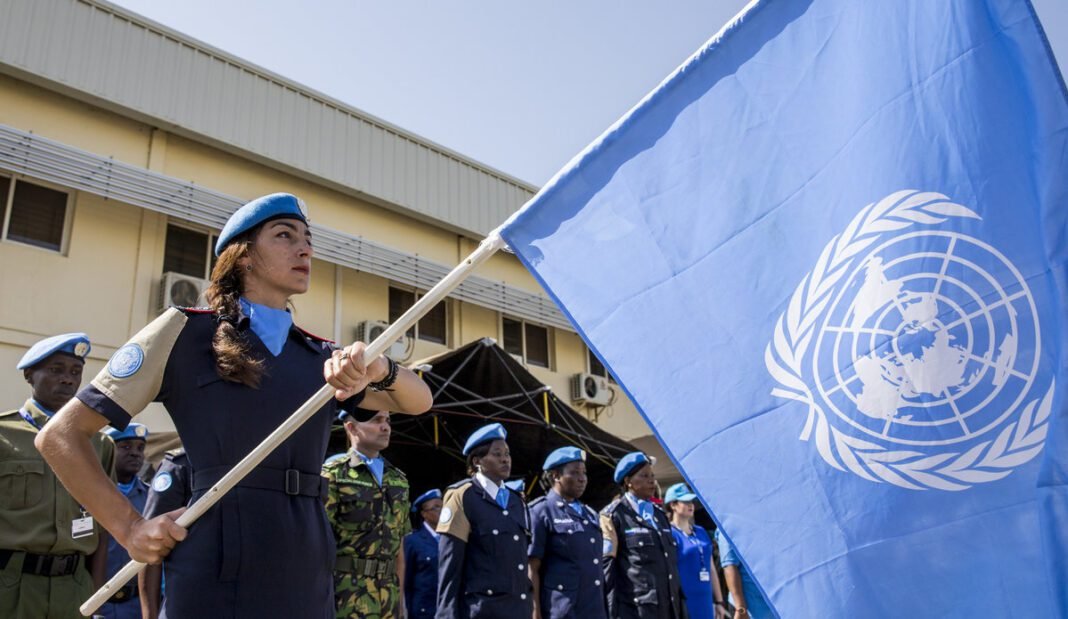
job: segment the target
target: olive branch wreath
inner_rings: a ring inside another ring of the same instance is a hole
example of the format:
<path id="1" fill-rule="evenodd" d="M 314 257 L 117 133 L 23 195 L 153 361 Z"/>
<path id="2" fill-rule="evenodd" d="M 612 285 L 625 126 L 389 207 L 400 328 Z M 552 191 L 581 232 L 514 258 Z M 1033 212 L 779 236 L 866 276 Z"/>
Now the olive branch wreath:
<path id="1" fill-rule="evenodd" d="M 951 217 L 981 218 L 976 213 L 939 193 L 904 190 L 892 194 L 860 211 L 842 233 L 832 238 L 823 250 L 813 270 L 804 277 L 791 297 L 786 310 L 776 323 L 772 340 L 765 349 L 765 363 L 771 375 L 782 386 L 772 389 L 772 395 L 799 401 L 808 405 L 808 416 L 800 438 L 808 441 L 814 432 L 817 450 L 825 461 L 838 470 L 848 470 L 867 480 L 915 490 L 937 489 L 957 491 L 1005 477 L 1016 467 L 1030 460 L 1042 450 L 1047 433 L 1054 389 L 1053 380 L 1044 396 L 1027 404 L 1018 419 L 1002 429 L 996 438 L 984 441 L 963 452 L 951 451 L 933 455 L 909 450 L 889 450 L 880 445 L 842 433 L 828 422 L 826 413 L 814 397 L 802 377 L 801 367 L 812 341 L 817 321 L 827 306 L 837 285 L 861 253 L 886 233 L 898 231 L 911 226 L 941 224 Z"/>

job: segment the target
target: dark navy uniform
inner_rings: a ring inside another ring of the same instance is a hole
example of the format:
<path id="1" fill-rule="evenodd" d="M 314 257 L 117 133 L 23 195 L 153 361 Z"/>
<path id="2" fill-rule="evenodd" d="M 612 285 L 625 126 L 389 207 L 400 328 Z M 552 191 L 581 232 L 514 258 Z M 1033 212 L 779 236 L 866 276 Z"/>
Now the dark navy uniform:
<path id="1" fill-rule="evenodd" d="M 96 616 L 106 619 L 140 619 L 142 615 L 140 602 L 137 598 L 137 583 L 136 579 L 120 588 L 109 602 L 103 605 Z M 106 577 L 110 579 L 131 560 L 128 553 L 113 537 L 109 539 Z M 134 508 L 139 512 L 143 510 L 150 488 L 139 478 L 134 475 L 129 492 L 123 492 Z"/>
<path id="2" fill-rule="evenodd" d="M 441 535 L 430 530 L 429 526 L 424 522 L 415 530 L 404 538 L 403 547 L 405 565 L 404 594 L 406 607 L 409 619 L 429 619 L 435 617 L 438 577 L 438 539 Z"/>
<path id="3" fill-rule="evenodd" d="M 182 447 L 165 453 L 165 457 L 153 477 L 142 514 L 147 520 L 189 505 L 192 497 L 192 469 L 189 464 L 187 455 Z M 152 601 L 147 607 L 158 610 L 160 601 L 164 595 L 164 577 L 159 569 L 150 567 L 138 577 L 139 594 L 144 609 L 146 597 Z M 163 565 L 167 565 L 166 558 Z"/>
<path id="4" fill-rule="evenodd" d="M 178 544 L 165 562 L 167 588 L 162 617 L 218 617 L 222 609 L 232 609 L 229 618 L 302 617 L 325 619 L 334 617 L 332 575 L 336 546 L 321 501 L 325 483 L 320 474 L 332 421 L 337 414 L 338 402 L 330 401 L 191 527 L 188 539 Z M 194 471 L 193 500 L 197 499 L 323 385 L 323 366 L 333 348 L 331 344 L 291 326 L 276 357 L 250 327 L 248 318 L 240 314 L 234 318 L 237 329 L 247 338 L 253 354 L 264 361 L 264 371 L 259 389 L 224 380 L 217 373 L 211 344 L 218 318 L 211 312 L 169 309 L 116 352 L 104 370 L 77 397 L 107 418 L 114 427 L 122 428 L 152 400 L 163 402 L 172 417 Z M 344 402 L 346 408 L 360 403 L 361 393 Z"/>
<path id="5" fill-rule="evenodd" d="M 443 508 L 437 530 L 441 535 L 439 542 L 439 560 L 438 619 L 515 618 L 531 617 L 533 610 L 532 587 L 528 574 L 527 552 L 529 540 L 529 527 L 525 505 L 516 493 L 508 491 L 507 507 L 501 508 L 476 479 L 470 478 L 449 487 L 445 495 Z"/>
<path id="6" fill-rule="evenodd" d="M 600 517 L 604 556 L 603 563 L 609 616 L 615 619 L 678 619 L 687 617 L 677 566 L 676 548 L 668 518 L 658 509 L 652 509 L 655 526 L 641 517 L 625 496 L 614 501 L 603 510 Z"/>
<path id="7" fill-rule="evenodd" d="M 540 580 L 540 606 L 543 619 L 602 619 L 607 617 L 602 568 L 602 540 L 597 514 L 587 506 L 577 503 L 578 509 L 566 503 L 554 489 L 530 504 L 532 540 L 528 556 L 541 559 Z"/>

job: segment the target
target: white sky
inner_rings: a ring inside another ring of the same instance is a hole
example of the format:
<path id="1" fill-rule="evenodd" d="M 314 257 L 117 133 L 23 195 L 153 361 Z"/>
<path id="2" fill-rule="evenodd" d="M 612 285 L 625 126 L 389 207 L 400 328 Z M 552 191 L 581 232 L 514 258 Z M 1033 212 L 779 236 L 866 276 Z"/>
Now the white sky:
<path id="1" fill-rule="evenodd" d="M 745 5 L 746 0 L 376 0 L 110 0 L 144 16 L 312 88 L 532 184 L 541 185 L 663 79 Z M 1068 0 L 1033 0 L 1063 71 L 1068 65 Z"/>

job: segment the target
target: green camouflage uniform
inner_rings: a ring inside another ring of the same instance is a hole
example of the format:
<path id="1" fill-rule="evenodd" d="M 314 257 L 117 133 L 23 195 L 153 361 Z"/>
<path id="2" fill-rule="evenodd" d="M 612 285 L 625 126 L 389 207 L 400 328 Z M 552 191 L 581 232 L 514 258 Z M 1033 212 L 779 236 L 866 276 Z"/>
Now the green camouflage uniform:
<path id="1" fill-rule="evenodd" d="M 325 464 L 322 471 L 329 483 L 325 508 L 337 542 L 337 558 L 334 575 L 337 618 L 384 619 L 394 617 L 400 598 L 399 586 L 395 561 L 400 551 L 403 537 L 410 531 L 409 510 L 409 484 L 404 474 L 386 460 L 380 488 L 372 473 L 354 451 L 350 450 L 349 458 Z"/>

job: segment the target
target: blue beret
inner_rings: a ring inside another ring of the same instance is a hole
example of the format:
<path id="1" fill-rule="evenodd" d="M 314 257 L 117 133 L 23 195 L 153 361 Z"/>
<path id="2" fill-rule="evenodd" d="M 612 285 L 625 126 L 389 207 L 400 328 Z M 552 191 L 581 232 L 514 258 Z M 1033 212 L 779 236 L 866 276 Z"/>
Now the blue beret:
<path id="1" fill-rule="evenodd" d="M 28 350 L 17 364 L 16 369 L 20 370 L 29 368 L 41 362 L 54 353 L 61 352 L 69 354 L 84 360 L 91 349 L 90 341 L 87 335 L 83 333 L 69 333 L 46 338 L 36 343 Z"/>
<path id="2" fill-rule="evenodd" d="M 116 443 L 122 441 L 135 439 L 146 440 L 149 433 L 147 427 L 138 423 L 129 423 L 125 430 L 121 431 L 114 428 L 108 427 L 105 430 L 106 434 Z"/>
<path id="3" fill-rule="evenodd" d="M 507 433 L 503 426 L 499 423 L 494 423 L 481 427 L 470 435 L 465 444 L 462 453 L 466 457 L 472 449 L 484 443 L 490 442 L 500 439 L 506 439 Z"/>
<path id="4" fill-rule="evenodd" d="M 411 512 L 418 512 L 422 504 L 429 500 L 442 498 L 442 492 L 437 489 L 432 489 L 418 496 L 413 502 L 411 508 Z"/>
<path id="5" fill-rule="evenodd" d="M 623 479 L 628 476 L 636 469 L 645 464 L 651 463 L 648 457 L 642 452 L 632 452 L 620 459 L 615 469 L 614 480 L 617 484 L 622 483 Z"/>
<path id="6" fill-rule="evenodd" d="M 523 479 L 517 479 L 515 480 L 504 481 L 504 486 L 514 492 L 522 494 L 525 490 L 525 483 Z"/>
<path id="7" fill-rule="evenodd" d="M 666 492 L 664 498 L 664 503 L 680 502 L 693 502 L 698 498 L 685 483 L 676 483 L 669 487 Z"/>
<path id="8" fill-rule="evenodd" d="M 283 218 L 290 218 L 297 219 L 307 224 L 307 209 L 302 200 L 291 194 L 285 193 L 275 193 L 255 199 L 239 208 L 227 221 L 217 240 L 214 254 L 218 256 L 234 238 L 260 224 L 272 219 Z"/>
<path id="9" fill-rule="evenodd" d="M 582 450 L 576 447 L 570 446 L 565 446 L 557 449 L 550 453 L 543 465 L 543 470 L 547 471 L 571 462 L 580 461 L 586 462 L 586 453 Z"/>
<path id="10" fill-rule="evenodd" d="M 337 415 L 337 419 L 343 422 L 350 419 L 355 422 L 365 422 L 370 420 L 376 416 L 380 411 L 376 410 L 367 409 L 359 407 L 355 407 L 355 409 L 351 414 L 348 410 L 341 409 Z"/>

